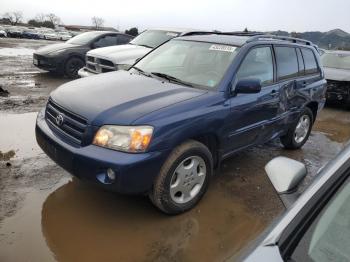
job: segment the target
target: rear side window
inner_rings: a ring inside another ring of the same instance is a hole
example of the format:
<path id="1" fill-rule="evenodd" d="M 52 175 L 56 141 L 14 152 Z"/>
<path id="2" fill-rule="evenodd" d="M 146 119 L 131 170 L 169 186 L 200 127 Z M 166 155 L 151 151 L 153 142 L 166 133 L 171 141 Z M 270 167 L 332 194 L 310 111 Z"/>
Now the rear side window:
<path id="1" fill-rule="evenodd" d="M 236 82 L 243 79 L 255 78 L 260 80 L 262 85 L 272 84 L 273 80 L 273 72 L 274 74 L 272 55 L 270 47 L 259 47 L 251 50 L 244 59 L 237 73 L 236 78 Z"/>
<path id="2" fill-rule="evenodd" d="M 316 59 L 312 50 L 303 48 L 302 51 L 301 49 L 303 55 L 305 66 L 305 74 L 314 74 L 318 72 L 318 68 L 317 64 Z"/>
<path id="3" fill-rule="evenodd" d="M 299 67 L 295 48 L 289 47 L 276 47 L 275 50 L 276 56 L 277 70 L 277 74 L 278 80 L 282 80 L 295 77 L 297 76 L 299 71 Z"/>
<path id="4" fill-rule="evenodd" d="M 297 55 L 299 67 L 299 74 L 302 75 L 305 73 L 305 68 L 303 58 L 301 52 L 299 48 L 297 48 L 296 51 L 297 51 Z"/>

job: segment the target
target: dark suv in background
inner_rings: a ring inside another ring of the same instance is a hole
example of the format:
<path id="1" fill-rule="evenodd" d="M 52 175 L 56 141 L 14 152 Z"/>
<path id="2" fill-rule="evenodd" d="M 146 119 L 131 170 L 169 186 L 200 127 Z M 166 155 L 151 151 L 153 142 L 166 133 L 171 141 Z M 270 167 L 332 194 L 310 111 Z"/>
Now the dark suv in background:
<path id="1" fill-rule="evenodd" d="M 46 107 L 37 115 L 36 136 L 39 145 L 51 158 L 68 171 L 81 179 L 90 181 L 107 189 L 127 194 L 146 193 L 158 208 L 167 214 L 177 214 L 192 208 L 201 198 L 207 190 L 214 168 L 218 168 L 222 160 L 243 149 L 278 138 L 287 149 L 301 148 L 307 140 L 319 110 L 323 108 L 325 102 L 326 82 L 317 51 L 310 42 L 298 39 L 259 35 L 253 37 L 237 34 L 218 34 L 185 36 L 172 39 L 148 54 L 127 71 L 112 72 L 72 81 L 61 86 L 52 93 Z"/>
<path id="2" fill-rule="evenodd" d="M 325 75 L 328 84 L 327 89 L 327 103 L 332 103 L 337 102 L 342 104 L 350 108 L 350 51 L 334 51 L 326 50 L 321 57 L 322 63 L 324 67 Z"/>
<path id="3" fill-rule="evenodd" d="M 100 31 L 95 31 L 91 32 L 86 32 L 72 38 L 64 43 L 51 45 L 38 49 L 33 55 L 33 61 L 34 65 L 41 69 L 48 71 L 66 75 L 67 77 L 72 78 L 77 77 L 79 69 L 85 66 L 85 55 L 89 50 L 102 47 L 125 44 L 129 42 L 133 37 L 128 35 L 116 32 Z"/>

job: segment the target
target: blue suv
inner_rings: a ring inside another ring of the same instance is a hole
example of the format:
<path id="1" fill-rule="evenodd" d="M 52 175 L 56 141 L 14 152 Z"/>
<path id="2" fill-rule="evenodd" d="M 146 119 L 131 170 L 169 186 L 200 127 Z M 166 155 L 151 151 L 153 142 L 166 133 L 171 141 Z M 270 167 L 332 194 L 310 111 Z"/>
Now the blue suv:
<path id="1" fill-rule="evenodd" d="M 109 190 L 127 194 L 148 194 L 154 205 L 164 212 L 170 214 L 177 214 L 190 209 L 198 202 L 207 190 L 214 169 L 218 168 L 222 160 L 241 150 L 279 137 L 287 149 L 298 149 L 307 141 L 318 112 L 323 108 L 325 101 L 326 84 L 317 49 L 312 43 L 304 40 L 266 35 L 251 36 L 237 33 L 214 33 L 174 38 L 152 51 L 127 71 L 112 72 L 66 83 L 52 93 L 45 109 L 39 112 L 36 125 L 36 136 L 38 144 L 54 161 L 76 177 L 99 185 Z"/>

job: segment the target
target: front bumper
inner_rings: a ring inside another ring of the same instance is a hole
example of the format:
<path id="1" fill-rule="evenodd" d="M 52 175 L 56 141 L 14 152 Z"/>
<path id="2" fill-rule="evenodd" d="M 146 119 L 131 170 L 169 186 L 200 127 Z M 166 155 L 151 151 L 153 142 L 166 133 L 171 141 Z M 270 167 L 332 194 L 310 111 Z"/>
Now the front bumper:
<path id="1" fill-rule="evenodd" d="M 63 71 L 63 66 L 64 64 L 63 59 L 62 59 L 58 57 L 51 57 L 43 55 L 39 55 L 34 53 L 33 58 L 33 64 L 37 67 L 44 70 L 49 71 L 54 71 L 60 73 L 64 72 Z"/>
<path id="2" fill-rule="evenodd" d="M 78 75 L 81 77 L 86 77 L 94 75 L 96 75 L 96 74 L 90 71 L 85 67 L 81 68 L 78 72 Z"/>
<path id="3" fill-rule="evenodd" d="M 151 152 L 137 154 L 125 153 L 103 148 L 94 145 L 82 146 L 76 146 L 63 141 L 62 137 L 58 136 L 48 125 L 45 119 L 43 110 L 38 115 L 36 126 L 36 138 L 39 145 L 50 158 L 67 171 L 73 175 L 83 180 L 87 180 L 104 188 L 113 191 L 126 194 L 139 194 L 147 192 L 152 188 L 155 177 L 157 176 L 164 162 L 171 151 Z M 117 178 L 113 181 L 108 180 L 106 174 L 109 168 L 115 172 Z"/>

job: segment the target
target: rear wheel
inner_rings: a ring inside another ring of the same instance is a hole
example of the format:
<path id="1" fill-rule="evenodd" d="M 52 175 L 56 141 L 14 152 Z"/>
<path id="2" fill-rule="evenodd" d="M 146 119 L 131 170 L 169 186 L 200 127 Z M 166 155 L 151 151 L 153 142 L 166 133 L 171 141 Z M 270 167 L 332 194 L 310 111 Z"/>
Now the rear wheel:
<path id="1" fill-rule="evenodd" d="M 70 78 L 77 78 L 78 76 L 78 72 L 83 66 L 84 68 L 84 61 L 81 59 L 77 57 L 72 57 L 67 60 L 65 64 L 64 71 L 65 75 Z"/>
<path id="2" fill-rule="evenodd" d="M 190 140 L 175 148 L 175 149 L 167 159 L 155 181 L 153 189 L 149 195 L 152 203 L 162 211 L 168 214 L 178 214 L 186 211 L 194 207 L 202 197 L 206 191 L 212 174 L 213 164 L 212 155 L 206 146 L 196 141 Z"/>
<path id="3" fill-rule="evenodd" d="M 281 137 L 281 141 L 285 148 L 288 149 L 298 149 L 302 147 L 306 142 L 308 139 L 311 132 L 314 121 L 312 112 L 309 108 L 305 108 L 301 115 L 299 117 L 297 122 L 293 125 L 291 127 L 288 131 L 286 135 Z"/>

